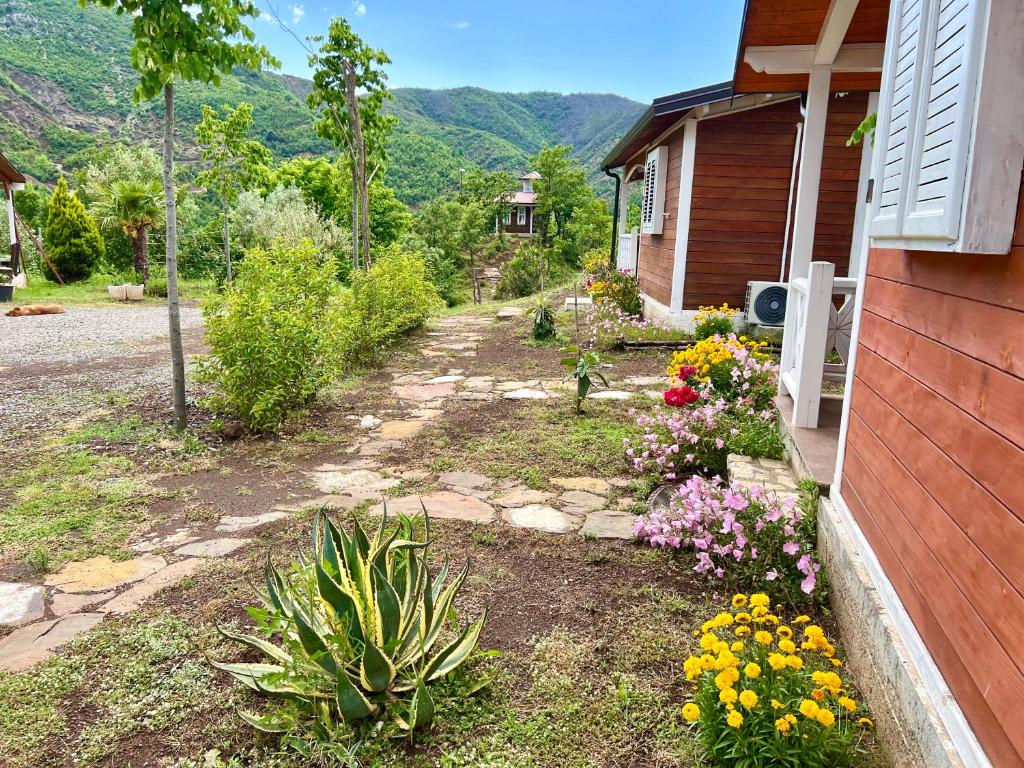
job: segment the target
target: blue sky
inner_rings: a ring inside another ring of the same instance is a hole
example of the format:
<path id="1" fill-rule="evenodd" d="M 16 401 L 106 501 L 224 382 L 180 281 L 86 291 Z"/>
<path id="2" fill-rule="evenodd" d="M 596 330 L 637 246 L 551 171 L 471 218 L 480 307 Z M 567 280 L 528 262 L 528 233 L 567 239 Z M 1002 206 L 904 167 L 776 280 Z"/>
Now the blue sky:
<path id="1" fill-rule="evenodd" d="M 325 32 L 330 17 L 344 15 L 367 43 L 385 50 L 394 61 L 388 72 L 392 87 L 446 88 L 470 85 L 501 91 L 535 91 L 615 93 L 641 101 L 731 78 L 743 0 L 631 0 L 625 3 L 606 0 L 522 0 L 510 2 L 449 0 L 255 0 L 264 11 L 270 2 L 300 38 Z M 259 39 L 281 60 L 286 74 L 309 75 L 303 48 L 268 16 L 251 24 Z"/>

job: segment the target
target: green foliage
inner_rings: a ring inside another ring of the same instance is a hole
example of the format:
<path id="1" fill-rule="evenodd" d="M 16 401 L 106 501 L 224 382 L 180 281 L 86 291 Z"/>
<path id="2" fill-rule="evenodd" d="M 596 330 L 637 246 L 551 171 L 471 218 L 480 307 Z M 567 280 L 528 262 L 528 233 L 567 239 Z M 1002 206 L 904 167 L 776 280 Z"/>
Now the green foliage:
<path id="1" fill-rule="evenodd" d="M 587 282 L 587 289 L 595 302 L 599 302 L 603 299 L 610 301 L 624 314 L 636 317 L 642 316 L 643 306 L 638 279 L 631 273 L 614 269 L 605 263 L 599 271 Z"/>
<path id="2" fill-rule="evenodd" d="M 239 193 L 259 183 L 268 173 L 272 157 L 270 151 L 258 141 L 247 138 L 252 125 L 252 104 L 242 102 L 233 110 L 228 104 L 222 107 L 224 114 L 223 119 L 216 109 L 206 105 L 202 107 L 203 117 L 201 122 L 195 126 L 195 135 L 204 169 L 196 178 L 196 184 L 212 189 L 225 206 L 236 201 Z"/>
<path id="3" fill-rule="evenodd" d="M 45 186 L 28 182 L 23 188 L 15 193 L 15 207 L 25 224 L 35 231 L 42 228 L 45 224 L 48 208 L 49 192 Z"/>
<path id="4" fill-rule="evenodd" d="M 148 278 L 148 250 L 147 235 L 150 229 L 161 226 L 164 218 L 164 200 L 160 183 L 154 180 L 141 181 L 130 178 L 115 181 L 106 185 L 99 185 L 90 190 L 91 203 L 90 211 L 105 230 L 120 230 L 131 242 L 134 268 L 143 281 Z"/>
<path id="5" fill-rule="evenodd" d="M 222 629 L 222 634 L 266 656 L 266 663 L 213 663 L 251 689 L 285 703 L 262 716 L 242 711 L 243 720 L 262 731 L 284 734 L 283 742 L 307 756 L 323 753 L 345 758 L 353 754 L 352 742 L 375 731 L 375 721 L 390 720 L 385 729 L 413 736 L 415 731 L 431 727 L 436 706 L 430 689 L 462 666 L 475 651 L 488 611 L 462 630 L 451 634 L 448 620 L 469 568 L 451 577 L 447 562 L 433 575 L 428 561 L 429 537 L 416 537 L 412 520 L 400 515 L 397 527 L 388 531 L 386 510 L 374 535 L 369 538 L 355 517 L 351 536 L 322 513 L 313 518 L 311 556 L 283 574 L 267 559 L 260 609 L 250 609 L 262 637 Z M 424 530 L 429 530 L 424 511 Z"/>
<path id="6" fill-rule="evenodd" d="M 266 183 L 261 191 L 265 196 L 278 187 L 294 187 L 300 190 L 307 205 L 315 208 L 321 217 L 333 218 L 339 222 L 350 223 L 351 187 L 347 166 L 340 160 L 333 162 L 325 157 L 296 157 L 281 163 L 271 170 Z"/>
<path id="7" fill-rule="evenodd" d="M 784 441 L 778 422 L 744 414 L 740 414 L 734 418 L 731 428 L 736 430 L 736 434 L 730 434 L 726 439 L 728 453 L 736 453 L 756 458 L 760 457 L 781 460 L 784 454 Z"/>
<path id="8" fill-rule="evenodd" d="M 495 297 L 499 299 L 519 298 L 533 294 L 541 288 L 542 275 L 546 272 L 547 267 L 543 249 L 538 244 L 528 243 L 520 246 L 513 257 L 502 268 L 495 292 Z"/>
<path id="9" fill-rule="evenodd" d="M 533 319 L 532 334 L 533 339 L 539 341 L 547 341 L 555 337 L 556 333 L 555 318 L 550 299 L 542 296 L 537 302 L 532 314 Z"/>
<path id="10" fill-rule="evenodd" d="M 488 172 L 478 169 L 469 169 L 463 177 L 461 197 L 473 202 L 482 209 L 488 222 L 494 222 L 497 218 L 499 227 L 503 232 L 504 218 L 513 195 L 519 184 L 515 176 L 505 171 Z"/>
<path id="11" fill-rule="evenodd" d="M 337 267 L 331 256 L 318 255 L 309 239 L 295 246 L 251 250 L 239 267 L 238 279 L 221 294 L 213 297 L 204 309 L 210 354 L 201 364 L 201 377 L 217 386 L 211 403 L 216 410 L 232 415 L 258 431 L 276 428 L 291 410 L 311 400 L 337 373 L 339 335 Z"/>
<path id="12" fill-rule="evenodd" d="M 854 130 L 846 142 L 846 146 L 850 147 L 860 143 L 866 135 L 870 136 L 872 147 L 874 144 L 875 133 L 877 121 L 877 112 L 873 112 L 866 116 Z"/>
<path id="13" fill-rule="evenodd" d="M 577 415 L 583 413 L 583 405 L 593 384 L 592 376 L 596 377 L 608 388 L 608 383 L 603 374 L 596 370 L 601 364 L 600 357 L 596 351 L 584 351 L 573 345 L 565 347 L 561 351 L 569 356 L 561 358 L 561 363 L 568 373 L 570 378 L 576 382 L 576 390 L 574 394 L 574 404 Z"/>
<path id="14" fill-rule="evenodd" d="M 50 261 L 64 281 L 82 280 L 92 274 L 104 254 L 104 244 L 95 223 L 87 214 L 84 206 L 74 193 L 68 193 L 66 181 L 62 176 L 49 202 L 45 231 L 47 252 Z M 56 277 L 46 265 L 43 272 L 48 279 L 56 281 Z"/>
<path id="15" fill-rule="evenodd" d="M 374 182 L 369 189 L 370 211 L 370 228 L 372 241 L 374 248 L 386 248 L 396 242 L 411 225 L 412 217 L 406 205 L 398 199 L 394 191 L 382 183 Z"/>
<path id="16" fill-rule="evenodd" d="M 356 363 L 372 362 L 377 359 L 406 333 L 421 326 L 429 316 L 444 305 L 429 277 L 423 256 L 395 244 L 376 258 L 370 270 L 352 273 L 351 292 L 345 293 L 344 310 L 343 354 L 346 359 Z"/>

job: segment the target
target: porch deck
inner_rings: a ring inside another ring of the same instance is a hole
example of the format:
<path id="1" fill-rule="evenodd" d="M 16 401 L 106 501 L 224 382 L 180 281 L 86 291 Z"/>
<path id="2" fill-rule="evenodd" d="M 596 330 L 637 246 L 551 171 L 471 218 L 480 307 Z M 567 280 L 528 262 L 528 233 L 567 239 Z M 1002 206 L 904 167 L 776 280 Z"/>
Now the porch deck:
<path id="1" fill-rule="evenodd" d="M 841 396 L 822 394 L 817 428 L 802 428 L 793 426 L 793 399 L 787 395 L 781 395 L 776 398 L 776 404 L 781 415 L 787 450 L 791 462 L 799 478 L 813 477 L 818 484 L 822 494 L 827 494 L 834 478 L 837 457 L 843 400 Z"/>

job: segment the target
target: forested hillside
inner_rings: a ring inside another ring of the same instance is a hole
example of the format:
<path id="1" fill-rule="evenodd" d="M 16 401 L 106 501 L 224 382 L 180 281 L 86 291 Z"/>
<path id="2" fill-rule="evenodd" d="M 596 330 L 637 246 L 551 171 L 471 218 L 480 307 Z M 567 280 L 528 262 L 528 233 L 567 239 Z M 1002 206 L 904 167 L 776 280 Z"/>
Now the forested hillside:
<path id="1" fill-rule="evenodd" d="M 158 135 L 162 106 L 156 102 L 134 105 L 130 98 L 135 75 L 130 66 L 130 21 L 99 8 L 81 8 L 72 0 L 0 0 L 0 148 L 22 171 L 47 182 L 55 180 L 60 170 L 76 167 L 89 147 L 119 138 L 145 140 Z M 389 145 L 391 161 L 386 178 L 401 199 L 414 205 L 458 184 L 459 169 L 477 165 L 489 170 L 524 168 L 528 157 L 546 144 L 572 144 L 594 182 L 606 181 L 596 166 L 602 154 L 631 124 L 643 107 L 635 102 L 614 95 L 537 93 L 507 94 L 473 88 L 449 90 L 396 89 L 388 109 L 400 118 Z M 240 72 L 224 80 L 217 91 L 186 83 L 179 86 L 176 107 L 180 138 L 188 142 L 204 103 L 234 105 L 244 100 L 253 104 L 254 134 L 279 157 L 330 152 L 331 148 L 314 135 L 305 99 L 309 81 L 271 73 Z"/>

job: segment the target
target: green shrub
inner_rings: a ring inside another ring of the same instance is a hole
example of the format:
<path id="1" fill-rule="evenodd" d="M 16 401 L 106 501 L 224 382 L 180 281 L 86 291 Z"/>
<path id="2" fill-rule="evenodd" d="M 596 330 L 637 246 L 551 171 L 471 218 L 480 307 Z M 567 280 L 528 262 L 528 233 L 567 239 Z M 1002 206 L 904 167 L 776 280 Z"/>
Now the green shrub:
<path id="1" fill-rule="evenodd" d="M 538 291 L 541 286 L 541 276 L 545 273 L 546 267 L 543 250 L 539 245 L 527 244 L 519 247 L 514 255 L 501 270 L 494 296 L 499 299 L 520 298 L 530 295 Z"/>
<path id="2" fill-rule="evenodd" d="M 49 202 L 45 233 L 47 255 L 60 277 L 69 282 L 87 278 L 94 272 L 98 263 L 104 257 L 104 242 L 95 223 L 87 213 L 84 206 L 75 194 L 68 192 L 66 180 L 61 176 Z M 49 266 L 44 264 L 44 273 L 48 280 L 58 281 Z"/>
<path id="3" fill-rule="evenodd" d="M 700 306 L 698 311 L 694 318 L 694 338 L 699 340 L 719 336 L 724 338 L 735 332 L 734 317 L 739 313 L 738 309 L 729 307 L 727 302 L 720 307 L 710 306 Z"/>
<path id="4" fill-rule="evenodd" d="M 312 243 L 307 240 L 296 246 L 251 250 L 238 266 L 237 280 L 221 294 L 213 297 L 204 309 L 211 354 L 200 364 L 201 377 L 217 386 L 212 402 L 215 409 L 237 417 L 253 429 L 264 430 L 278 426 L 290 410 L 304 404 L 319 392 L 337 371 L 339 330 L 337 268 L 332 257 L 316 257 Z"/>
<path id="5" fill-rule="evenodd" d="M 345 294 L 343 314 L 344 328 L 343 354 L 348 361 L 360 363 L 374 361 L 405 334 L 421 326 L 431 314 L 443 307 L 443 303 L 436 289 L 428 278 L 426 265 L 422 256 L 395 245 L 377 256 L 370 270 L 352 274 L 351 291 Z"/>
<path id="6" fill-rule="evenodd" d="M 532 336 L 534 340 L 541 341 L 546 341 L 555 337 L 556 333 L 555 319 L 550 299 L 546 297 L 540 297 L 533 312 L 533 321 Z"/>
<path id="7" fill-rule="evenodd" d="M 151 297 L 167 297 L 167 277 L 164 268 L 151 267 L 149 271 L 149 276 L 145 283 L 144 294 Z"/>
<path id="8" fill-rule="evenodd" d="M 429 538 L 415 536 L 411 519 L 400 515 L 397 528 L 387 531 L 386 509 L 374 536 L 368 537 L 355 517 L 351 537 L 322 513 L 315 516 L 312 527 L 312 556 L 282 575 L 267 558 L 264 581 L 266 592 L 258 594 L 264 607 L 251 611 L 262 637 L 222 630 L 223 635 L 267 656 L 265 663 L 213 663 L 255 691 L 285 702 L 262 716 L 241 712 L 242 719 L 260 730 L 284 734 L 284 742 L 307 756 L 351 757 L 355 740 L 383 730 L 384 736 L 413 733 L 432 724 L 435 707 L 430 685 L 448 677 L 469 659 L 477 645 L 488 611 L 462 630 L 450 626 L 454 602 L 464 582 L 469 566 L 450 578 L 447 563 L 432 575 L 428 558 Z M 464 689 L 469 694 L 483 685 Z"/>
<path id="9" fill-rule="evenodd" d="M 605 299 L 611 300 L 625 315 L 642 316 L 643 306 L 638 279 L 629 270 L 617 270 L 610 267 L 606 267 L 587 280 L 587 290 L 595 302 Z"/>

